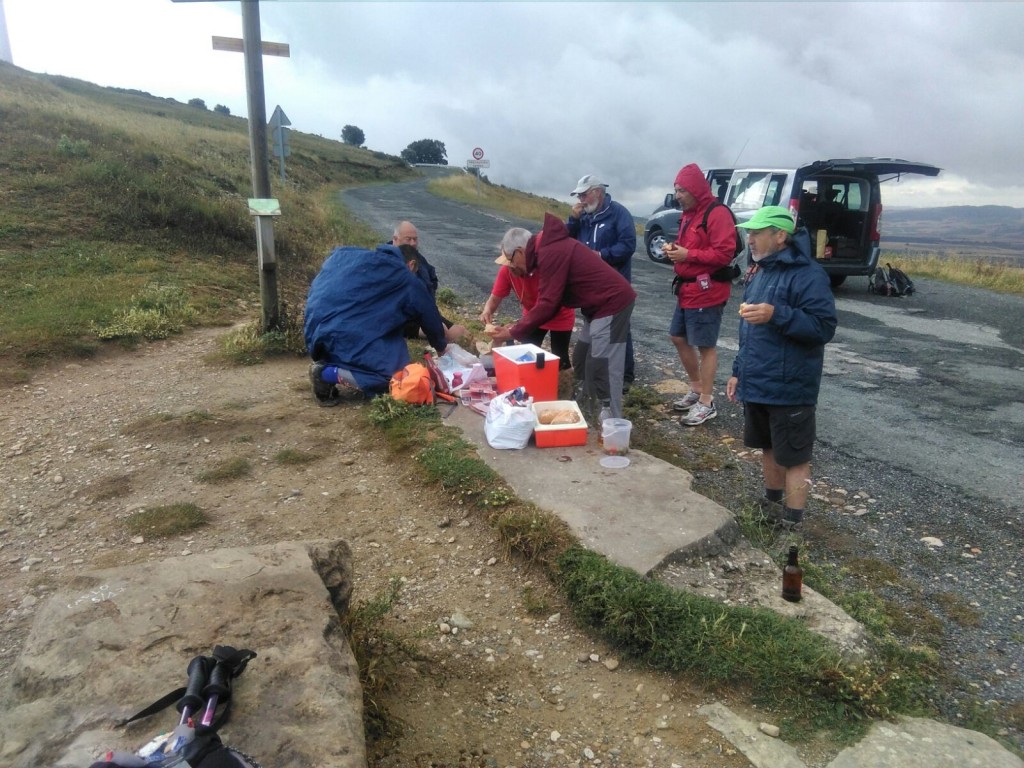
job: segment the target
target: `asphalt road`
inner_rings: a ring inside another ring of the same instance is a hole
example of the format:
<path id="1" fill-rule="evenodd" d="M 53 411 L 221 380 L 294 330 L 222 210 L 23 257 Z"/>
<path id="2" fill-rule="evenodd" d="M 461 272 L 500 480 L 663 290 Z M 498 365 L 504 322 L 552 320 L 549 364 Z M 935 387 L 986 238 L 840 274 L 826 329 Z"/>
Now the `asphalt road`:
<path id="1" fill-rule="evenodd" d="M 1024 562 L 1024 346 L 1023 299 L 918 278 L 918 293 L 904 299 L 879 297 L 867 292 L 867 278 L 852 278 L 836 290 L 839 323 L 835 340 L 828 346 L 820 400 L 814 474 L 834 486 L 865 493 L 877 499 L 868 516 L 842 515 L 834 523 L 878 559 L 892 564 L 915 591 L 894 586 L 886 597 L 907 603 L 924 600 L 936 615 L 945 616 L 950 593 L 979 612 L 981 623 L 946 621 L 943 656 L 962 669 L 971 692 L 1011 706 L 1024 700 L 1024 598 L 1019 584 Z M 539 224 L 437 198 L 425 191 L 426 181 L 352 189 L 341 194 L 345 205 L 389 240 L 394 223 L 407 217 L 419 227 L 421 250 L 437 269 L 441 282 L 471 304 L 482 305 L 492 285 L 499 240 L 510 225 L 535 229 Z M 666 332 L 675 301 L 670 292 L 671 270 L 646 258 L 641 244 L 633 261 L 633 282 L 639 295 L 632 322 L 640 384 L 684 377 Z M 736 351 L 738 318 L 727 309 L 720 340 L 718 391 L 722 391 Z M 739 407 L 725 404 L 723 393 L 719 401 L 724 417 L 739 427 Z M 519 312 L 511 298 L 502 309 L 507 319 Z M 738 306 L 741 289 L 736 286 L 730 306 Z M 943 546 L 926 545 L 922 538 L 935 537 Z"/>

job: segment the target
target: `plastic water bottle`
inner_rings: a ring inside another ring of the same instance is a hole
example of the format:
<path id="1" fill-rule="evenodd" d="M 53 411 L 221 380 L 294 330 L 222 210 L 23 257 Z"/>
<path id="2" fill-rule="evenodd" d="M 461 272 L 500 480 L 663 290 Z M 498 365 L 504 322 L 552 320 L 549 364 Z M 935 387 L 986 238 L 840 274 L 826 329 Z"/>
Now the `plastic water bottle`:
<path id="1" fill-rule="evenodd" d="M 603 424 L 605 420 L 613 418 L 613 417 L 609 401 L 604 401 L 601 408 L 598 419 L 598 446 L 603 448 Z"/>

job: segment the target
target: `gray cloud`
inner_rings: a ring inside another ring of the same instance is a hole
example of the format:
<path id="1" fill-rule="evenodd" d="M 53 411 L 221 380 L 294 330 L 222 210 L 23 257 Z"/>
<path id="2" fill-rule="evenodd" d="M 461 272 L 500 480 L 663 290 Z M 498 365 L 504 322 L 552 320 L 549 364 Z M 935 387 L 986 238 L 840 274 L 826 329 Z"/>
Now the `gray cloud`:
<path id="1" fill-rule="evenodd" d="M 268 111 L 280 103 L 297 129 L 336 138 L 345 123 L 363 128 L 369 147 L 396 154 L 415 139 L 434 138 L 445 142 L 451 164 L 463 164 L 474 146 L 485 148 L 493 181 L 564 199 L 578 177 L 592 171 L 606 176 L 616 197 L 642 215 L 662 197 L 680 166 L 693 160 L 703 167 L 755 164 L 786 166 L 828 157 L 866 155 L 892 156 L 933 163 L 945 169 L 939 180 L 905 181 L 887 191 L 888 204 L 1024 203 L 1024 149 L 1018 135 L 1024 112 L 1024 49 L 1016 38 L 1024 23 L 1024 4 L 992 2 L 879 2 L 447 3 L 297 2 L 264 0 L 261 5 L 264 39 L 290 43 L 292 58 L 265 63 Z M 87 52 L 68 51 L 70 65 L 87 73 L 98 51 L 116 52 L 154 19 L 188 20 L 187 31 L 176 32 L 173 46 L 207 49 L 210 34 L 225 34 L 224 19 L 232 15 L 240 35 L 237 3 L 171 3 L 167 0 L 95 0 L 122 20 L 106 41 L 95 38 L 104 31 L 91 27 Z M 157 73 L 169 54 L 153 50 L 153 67 L 134 61 L 93 80 L 186 99 L 197 95 L 245 114 L 240 67 L 204 50 L 170 76 Z M 58 0 L 5 0 L 9 13 L 53 6 Z M 12 26 L 12 47 L 18 57 L 18 35 Z M 71 36 L 55 48 L 74 48 Z"/>

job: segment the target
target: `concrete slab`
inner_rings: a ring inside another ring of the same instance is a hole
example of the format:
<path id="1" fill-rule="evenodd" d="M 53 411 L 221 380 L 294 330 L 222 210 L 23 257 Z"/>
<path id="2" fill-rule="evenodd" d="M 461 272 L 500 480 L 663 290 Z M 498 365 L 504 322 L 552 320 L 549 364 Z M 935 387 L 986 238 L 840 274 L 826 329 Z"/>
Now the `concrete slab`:
<path id="1" fill-rule="evenodd" d="M 770 736 L 761 731 L 758 724 L 746 720 L 733 713 L 725 704 L 715 703 L 700 707 L 698 711 L 705 718 L 709 725 L 718 731 L 746 757 L 755 768 L 806 768 L 805 763 L 801 760 L 793 747 L 778 739 Z"/>
<path id="2" fill-rule="evenodd" d="M 740 534 L 730 511 L 692 490 L 692 474 L 641 451 L 630 450 L 630 465 L 623 469 L 606 469 L 599 464 L 603 454 L 597 444 L 597 432 L 591 428 L 586 446 L 538 449 L 532 442 L 522 450 L 495 450 L 488 445 L 484 432 L 484 417 L 462 406 L 444 418 L 447 424 L 460 428 L 466 440 L 475 445 L 482 460 L 503 477 L 518 496 L 562 518 L 585 547 L 643 575 L 684 556 L 724 553 Z"/>
<path id="3" fill-rule="evenodd" d="M 873 725 L 863 740 L 843 751 L 829 764 L 828 768 L 968 768 L 974 766 L 981 768 L 1024 768 L 1024 761 L 984 734 L 924 719 L 900 717 L 895 723 L 879 722 Z"/>

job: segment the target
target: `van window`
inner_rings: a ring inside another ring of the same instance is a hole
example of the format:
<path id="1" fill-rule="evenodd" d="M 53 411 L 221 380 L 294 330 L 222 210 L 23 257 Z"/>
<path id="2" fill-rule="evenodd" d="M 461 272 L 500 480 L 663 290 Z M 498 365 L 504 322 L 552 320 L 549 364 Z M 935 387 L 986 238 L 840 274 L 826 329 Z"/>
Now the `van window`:
<path id="1" fill-rule="evenodd" d="M 711 188 L 712 193 L 720 202 L 724 200 L 725 195 L 729 180 L 728 178 L 716 177 L 712 177 L 709 183 Z"/>
<path id="2" fill-rule="evenodd" d="M 831 201 L 842 206 L 843 210 L 860 211 L 866 211 L 869 197 L 868 181 L 861 179 L 834 179 L 822 182 L 822 187 L 827 193 L 824 201 Z"/>
<path id="3" fill-rule="evenodd" d="M 773 173 L 769 171 L 734 172 L 730 186 L 728 206 L 735 211 L 753 211 L 767 205 L 779 205 L 782 197 L 787 177 L 786 173 Z"/>

